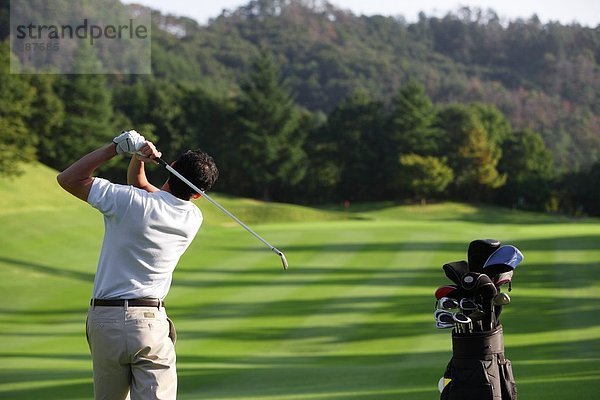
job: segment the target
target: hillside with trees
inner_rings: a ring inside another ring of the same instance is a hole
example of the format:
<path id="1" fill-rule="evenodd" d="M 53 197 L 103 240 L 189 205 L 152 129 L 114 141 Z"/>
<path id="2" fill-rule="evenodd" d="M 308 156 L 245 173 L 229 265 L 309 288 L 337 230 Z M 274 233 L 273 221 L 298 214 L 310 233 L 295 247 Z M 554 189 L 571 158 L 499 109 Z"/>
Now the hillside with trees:
<path id="1" fill-rule="evenodd" d="M 597 181 L 600 158 L 600 69 L 600 29 L 554 23 L 543 24 L 534 16 L 526 20 L 503 21 L 491 10 L 461 9 L 440 18 L 421 14 L 417 23 L 408 23 L 400 16 L 358 16 L 328 3 L 305 0 L 255 0 L 233 11 L 225 11 L 204 26 L 191 19 L 152 13 L 152 75 L 8 75 L 8 31 L 3 28 L 0 55 L 0 148 L 6 155 L 0 163 L 0 173 L 15 173 L 17 164 L 36 158 L 58 170 L 123 128 L 133 127 L 157 142 L 167 159 L 173 159 L 183 148 L 201 146 L 214 155 L 223 173 L 215 190 L 240 195 L 300 203 L 391 200 L 424 202 L 436 199 L 489 202 L 526 209 L 600 215 L 600 185 L 580 183 Z M 123 6 L 116 0 L 101 0 L 120 13 L 134 12 L 138 6 Z M 0 2 L 0 26 L 7 27 L 9 1 Z M 63 6 L 88 11 L 98 2 L 87 0 Z M 104 172 L 112 177 L 122 176 L 123 164 L 115 163 Z"/>

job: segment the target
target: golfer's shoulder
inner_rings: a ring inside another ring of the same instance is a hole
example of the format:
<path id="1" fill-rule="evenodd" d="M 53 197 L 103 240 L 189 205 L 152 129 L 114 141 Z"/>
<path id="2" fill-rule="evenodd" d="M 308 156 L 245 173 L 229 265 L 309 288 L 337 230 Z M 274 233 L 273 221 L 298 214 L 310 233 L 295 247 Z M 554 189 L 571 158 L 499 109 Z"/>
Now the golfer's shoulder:
<path id="1" fill-rule="evenodd" d="M 113 215 L 120 207 L 130 205 L 136 196 L 133 193 L 133 188 L 127 185 L 117 184 L 113 183 L 108 180 L 103 178 L 95 177 L 93 180 L 91 189 L 87 199 L 88 203 L 99 210 L 106 215 Z"/>

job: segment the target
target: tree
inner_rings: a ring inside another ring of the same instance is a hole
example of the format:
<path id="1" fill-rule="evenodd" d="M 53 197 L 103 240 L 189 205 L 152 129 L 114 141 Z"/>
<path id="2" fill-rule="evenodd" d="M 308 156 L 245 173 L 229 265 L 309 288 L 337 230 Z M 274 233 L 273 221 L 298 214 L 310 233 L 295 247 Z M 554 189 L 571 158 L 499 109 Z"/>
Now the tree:
<path id="1" fill-rule="evenodd" d="M 435 115 L 432 103 L 427 95 L 423 86 L 416 81 L 411 79 L 403 86 L 392 100 L 392 109 L 389 116 L 389 124 L 388 133 L 395 144 L 398 154 L 406 154 L 413 153 L 425 155 L 434 153 L 437 145 L 436 141 L 438 132 L 433 128 L 433 124 Z"/>
<path id="2" fill-rule="evenodd" d="M 236 154 L 237 166 L 236 171 L 232 171 L 237 177 L 237 183 L 244 193 L 270 200 L 274 187 L 283 188 L 299 183 L 306 171 L 305 156 L 302 146 L 305 138 L 299 129 L 299 114 L 292 97 L 279 74 L 279 70 L 271 54 L 263 50 L 253 60 L 249 74 L 241 84 L 241 92 L 237 99 L 237 112 L 239 120 L 239 130 L 232 140 Z"/>
<path id="3" fill-rule="evenodd" d="M 506 118 L 496 106 L 490 104 L 474 103 L 468 107 L 473 110 L 485 131 L 488 139 L 494 149 L 498 153 L 493 156 L 498 159 L 500 158 L 500 144 L 511 135 L 512 130 L 510 124 Z"/>
<path id="4" fill-rule="evenodd" d="M 0 163 L 0 175 L 16 175 L 20 173 L 20 163 L 35 160 L 35 146 L 37 138 L 36 134 L 27 128 L 26 121 L 31 114 L 31 105 L 36 90 L 20 75 L 12 75 L 8 74 L 10 51 L 7 44 L 0 44 Z"/>
<path id="5" fill-rule="evenodd" d="M 400 166 L 400 173 L 398 177 L 401 187 L 406 187 L 411 195 L 417 198 L 422 204 L 426 204 L 426 199 L 437 195 L 443 193 L 447 186 L 452 182 L 454 175 L 452 169 L 445 164 L 444 160 L 436 157 L 428 156 L 422 156 L 414 154 L 401 155 L 399 160 Z"/>
<path id="6" fill-rule="evenodd" d="M 553 162 L 551 153 L 546 147 L 541 136 L 535 132 L 527 129 L 515 132 L 502 143 L 502 157 L 498 166 L 499 171 L 507 176 L 506 186 L 501 187 L 498 191 L 497 199 L 503 204 L 520 208 L 541 211 L 547 207 L 552 195 L 552 183 L 554 178 L 552 168 Z"/>
<path id="7" fill-rule="evenodd" d="M 320 136 L 314 140 L 324 149 L 328 149 L 329 157 L 326 163 L 328 173 L 333 173 L 332 164 L 337 164 L 338 172 L 331 175 L 338 179 L 337 195 L 349 200 L 364 200 L 385 199 L 389 194 L 389 188 L 393 185 L 394 167 L 397 163 L 397 154 L 384 134 L 385 117 L 381 103 L 373 100 L 365 91 L 357 91 L 334 109 L 329 116 L 327 123 L 320 132 Z"/>
<path id="8" fill-rule="evenodd" d="M 56 135 L 54 139 L 57 150 L 56 157 L 48 161 L 49 165 L 60 170 L 64 168 L 83 155 L 97 147 L 110 141 L 116 133 L 112 123 L 113 111 L 111 101 L 111 94 L 104 75 L 88 72 L 97 70 L 98 62 L 93 53 L 84 46 L 80 46 L 75 53 L 75 63 L 74 70 L 78 73 L 71 75 L 67 75 L 60 86 L 59 93 L 64 103 L 65 117 L 61 133 Z"/>
<path id="9" fill-rule="evenodd" d="M 62 128 L 65 118 L 65 112 L 64 105 L 55 90 L 55 86 L 57 79 L 55 75 L 41 75 L 31 75 L 30 82 L 35 90 L 35 95 L 31 107 L 31 114 L 27 120 L 27 125 L 32 132 L 36 132 L 38 139 L 37 149 L 38 159 L 43 163 L 47 165 L 55 165 L 63 150 L 60 145 L 61 142 L 56 140 L 57 136 L 62 134 Z"/>
<path id="10" fill-rule="evenodd" d="M 438 111 L 436 124 L 438 128 L 444 131 L 441 156 L 445 154 L 448 158 L 448 163 L 455 175 L 455 181 L 453 185 L 454 192 L 459 198 L 467 200 L 482 199 L 486 197 L 490 190 L 500 187 L 504 184 L 506 177 L 498 172 L 497 165 L 501 153 L 496 145 L 490 141 L 488 134 L 485 129 L 476 112 L 471 108 L 463 105 L 451 104 L 443 107 Z"/>

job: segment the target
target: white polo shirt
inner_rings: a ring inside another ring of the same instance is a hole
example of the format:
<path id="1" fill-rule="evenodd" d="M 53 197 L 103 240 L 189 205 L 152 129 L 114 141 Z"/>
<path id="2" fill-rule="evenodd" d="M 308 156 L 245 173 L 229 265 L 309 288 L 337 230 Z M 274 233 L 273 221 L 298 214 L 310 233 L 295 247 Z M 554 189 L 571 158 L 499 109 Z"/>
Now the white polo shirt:
<path id="1" fill-rule="evenodd" d="M 203 219 L 201 212 L 192 202 L 180 199 L 165 191 L 159 191 L 150 193 L 132 186 L 114 184 L 102 178 L 94 178 L 87 202 L 104 214 L 105 232 L 94 283 L 93 297 L 102 299 L 165 298 L 170 288 L 173 272 L 181 256 L 191 243 L 202 223 Z"/>

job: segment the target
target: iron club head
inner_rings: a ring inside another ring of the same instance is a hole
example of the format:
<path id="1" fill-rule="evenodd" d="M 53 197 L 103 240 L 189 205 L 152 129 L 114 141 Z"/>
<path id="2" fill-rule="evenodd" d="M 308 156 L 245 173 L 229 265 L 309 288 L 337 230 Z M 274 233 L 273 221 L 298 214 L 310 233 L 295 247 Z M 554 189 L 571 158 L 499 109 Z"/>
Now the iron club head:
<path id="1" fill-rule="evenodd" d="M 447 310 L 454 310 L 458 309 L 459 305 L 459 302 L 455 299 L 447 297 L 442 297 L 442 298 L 438 300 L 438 309 Z"/>
<path id="2" fill-rule="evenodd" d="M 284 271 L 288 269 L 288 263 L 284 253 L 275 248 L 273 248 L 273 250 L 281 259 Z"/>
<path id="3" fill-rule="evenodd" d="M 494 300 L 494 305 L 498 306 L 501 305 L 506 305 L 510 304 L 511 300 L 510 296 L 506 293 L 504 292 L 500 292 L 494 297 L 493 302 Z"/>

